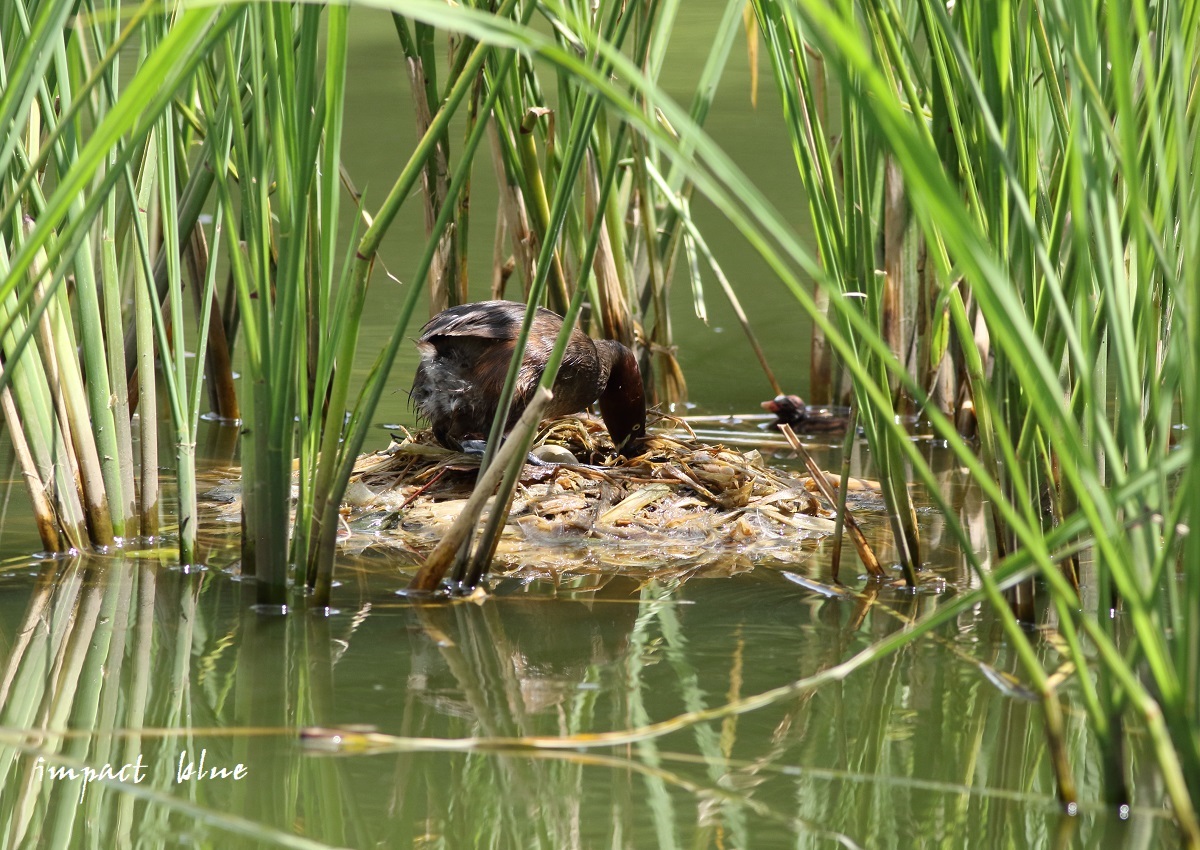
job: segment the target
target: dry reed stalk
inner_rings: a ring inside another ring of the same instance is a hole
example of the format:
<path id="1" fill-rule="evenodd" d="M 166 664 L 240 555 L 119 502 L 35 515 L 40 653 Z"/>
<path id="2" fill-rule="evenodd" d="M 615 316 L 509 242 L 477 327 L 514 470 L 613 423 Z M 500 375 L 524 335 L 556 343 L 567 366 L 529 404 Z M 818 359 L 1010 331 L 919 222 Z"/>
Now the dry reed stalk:
<path id="1" fill-rule="evenodd" d="M 502 222 L 511 240 L 513 261 L 520 274 L 523 295 L 527 296 L 531 284 L 535 276 L 535 263 L 534 238 L 523 193 L 518 183 L 512 180 L 506 168 L 498 128 L 494 121 L 489 125 L 490 152 L 494 171 L 500 181 L 498 220 Z M 503 284 L 508 278 L 498 276 L 493 282 L 493 295 L 498 298 L 504 295 Z M 500 239 L 498 234 L 497 241 L 497 255 L 502 251 L 499 247 Z"/>
<path id="2" fill-rule="evenodd" d="M 631 309 L 622 287 L 607 226 L 601 229 L 593 264 L 599 297 L 599 314 L 605 338 L 617 340 L 629 347 L 635 345 Z M 589 227 L 602 212 L 597 210 L 600 192 L 600 185 L 594 156 L 590 151 L 587 158 L 587 171 L 585 179 L 587 223 Z"/>
<path id="3" fill-rule="evenodd" d="M 424 216 L 427 235 L 431 234 L 440 212 L 446 202 L 448 186 L 448 146 L 444 135 L 438 142 L 433 153 L 425 164 L 421 178 Z M 454 229 L 448 227 L 441 237 L 427 276 L 430 299 L 430 316 L 452 306 L 452 290 L 449 277 L 456 266 Z M 415 131 L 418 142 L 426 135 L 433 120 L 433 108 L 428 93 L 432 84 L 426 72 L 423 60 L 417 55 L 408 55 L 406 65 L 412 89 L 415 118 Z"/>
<path id="4" fill-rule="evenodd" d="M 64 550 L 63 542 L 59 535 L 55 511 L 47 495 L 47 488 L 42 480 L 26 440 L 17 409 L 8 385 L 4 383 L 4 367 L 0 363 L 0 383 L 3 387 L 0 391 L 0 404 L 15 454 L 31 495 L 34 518 L 45 550 L 49 552 L 59 552 Z"/>
<path id="5" fill-rule="evenodd" d="M 69 327 L 70 317 L 64 309 L 65 296 L 60 289 L 50 300 L 38 321 L 39 342 L 48 385 L 53 398 L 65 447 L 88 519 L 88 528 L 92 542 L 105 546 L 115 542 L 95 438 L 83 391 L 83 381 Z M 36 299 L 41 302 L 47 298 L 43 282 L 49 274 L 45 251 L 40 249 L 30 272 Z M 24 223 L 26 237 L 32 233 L 33 222 L 27 218 Z"/>
<path id="6" fill-rule="evenodd" d="M 799 440 L 789 424 L 781 424 L 780 429 L 793 449 L 799 453 L 810 473 L 814 482 L 821 493 L 831 505 L 837 506 L 845 502 L 832 492 L 828 480 Z M 871 575 L 877 578 L 883 577 L 885 573 L 873 551 L 850 511 L 846 509 L 838 516 L 844 516 L 845 522 L 860 558 Z M 840 486 L 844 488 L 847 484 L 844 477 Z"/>
<path id="7" fill-rule="evenodd" d="M 410 591 L 430 593 L 435 590 L 454 561 L 459 551 L 468 540 L 479 522 L 479 518 L 487 501 L 491 496 L 524 440 L 523 435 L 537 427 L 542 412 L 553 396 L 549 390 L 539 388 L 486 470 L 481 472 L 471 495 L 459 516 L 427 559 L 409 586 Z"/>
<path id="8" fill-rule="evenodd" d="M 215 290 L 212 296 L 211 319 L 208 325 L 205 364 L 205 373 L 210 402 L 216 415 L 222 419 L 233 420 L 241 418 L 232 369 L 232 360 L 228 340 L 223 323 L 219 319 L 222 311 Z M 202 308 L 201 300 L 209 264 L 211 260 L 208 244 L 202 225 L 197 222 L 186 245 L 184 256 L 193 284 L 192 288 L 194 305 L 197 317 L 201 314 Z"/>

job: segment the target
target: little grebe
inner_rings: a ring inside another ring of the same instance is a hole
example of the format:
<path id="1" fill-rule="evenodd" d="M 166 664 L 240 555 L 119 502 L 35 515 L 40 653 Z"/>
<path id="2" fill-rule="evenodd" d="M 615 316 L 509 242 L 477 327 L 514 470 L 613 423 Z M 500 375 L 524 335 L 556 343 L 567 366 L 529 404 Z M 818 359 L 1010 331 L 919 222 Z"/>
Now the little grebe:
<path id="1" fill-rule="evenodd" d="M 424 327 L 417 344 L 421 357 L 410 396 L 420 417 L 429 422 L 437 441 L 447 448 L 460 449 L 465 438 L 485 437 L 490 429 L 527 305 L 508 301 L 486 301 L 453 307 L 434 316 Z M 642 378 L 632 351 L 613 340 L 594 341 L 576 327 L 572 332 L 553 387 L 554 396 L 545 413 L 547 418 L 580 412 L 598 399 L 601 414 L 619 452 L 637 449 L 645 433 L 646 411 Z M 528 403 L 541 378 L 564 319 L 545 308 L 538 308 L 532 325 L 505 430 L 512 428 Z"/>
<path id="2" fill-rule="evenodd" d="M 796 395 L 780 395 L 772 400 L 762 402 L 760 407 L 776 415 L 775 425 L 789 424 L 797 433 L 825 433 L 833 435 L 844 434 L 848 423 L 845 417 L 824 411 L 810 412 L 802 398 Z"/>

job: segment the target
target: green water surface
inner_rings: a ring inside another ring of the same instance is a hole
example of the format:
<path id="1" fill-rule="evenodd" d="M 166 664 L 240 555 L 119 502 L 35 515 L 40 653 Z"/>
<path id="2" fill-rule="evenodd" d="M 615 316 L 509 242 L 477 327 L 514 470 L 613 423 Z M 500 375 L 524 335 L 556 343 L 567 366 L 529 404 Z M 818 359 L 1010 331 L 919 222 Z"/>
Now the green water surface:
<path id="1" fill-rule="evenodd" d="M 1149 756 L 1131 752 L 1136 805 L 1124 814 L 1102 802 L 1097 751 L 1067 679 L 1068 745 L 1084 801 L 1072 816 L 1057 806 L 1038 704 L 1000 674 L 1020 675 L 999 628 L 982 606 L 889 657 L 813 686 L 755 699 L 829 670 L 974 585 L 935 513 L 920 512 L 930 562 L 923 592 L 867 586 L 851 554 L 841 573 L 851 592 L 829 598 L 810 582 L 830 584 L 830 543 L 821 543 L 803 563 L 661 563 L 660 569 L 623 573 L 567 570 L 555 581 L 513 574 L 494 581 L 484 601 L 419 606 L 398 594 L 412 574 L 414 558 L 387 547 L 344 557 L 331 615 L 268 616 L 253 610 L 253 587 L 238 578 L 236 526 L 213 521 L 204 526 L 205 570 L 181 571 L 168 550 L 47 560 L 29 556 L 38 548 L 19 479 L 9 474 L 0 553 L 0 847 L 216 847 L 328 846 L 366 848 L 863 848 L 1160 847 L 1177 841 Z M 345 159 L 369 202 L 380 200 L 414 143 L 407 85 L 390 19 L 356 10 Z M 752 412 L 771 392 L 715 286 L 710 287 L 708 326 L 695 318 L 687 292 L 675 293 L 675 327 L 696 413 Z M 769 105 L 751 106 L 745 45 L 737 46 L 709 125 L 711 132 L 795 222 L 807 216 L 783 130 Z M 712 210 L 697 200 L 697 213 L 787 388 L 805 391 L 808 333 L 800 308 Z M 413 203 L 385 248 L 384 263 L 400 283 L 375 275 L 360 366 L 364 372 L 388 334 L 423 234 L 419 204 Z M 686 5 L 674 34 L 680 53 L 663 83 L 679 97 L 689 97 L 694 74 L 718 14 L 713 3 Z M 491 254 L 488 178 L 475 184 L 472 292 L 484 297 Z M 416 353 L 407 345 L 377 420 L 412 425 L 405 392 Z M 206 424 L 199 453 L 213 463 L 228 464 L 237 428 Z M 943 477 L 968 521 L 984 514 L 947 457 Z M 864 522 L 887 555 L 885 518 L 868 510 Z M 1046 619 L 1037 647 L 1054 660 L 1054 621 Z M 400 737 L 388 750 L 354 734 L 369 730 Z M 747 702 L 745 711 L 698 720 L 698 713 Z M 570 740 L 565 749 L 530 746 L 536 736 Z M 625 733 L 620 743 L 597 745 L 595 733 Z M 679 718 L 679 729 L 662 733 L 652 725 Z"/>

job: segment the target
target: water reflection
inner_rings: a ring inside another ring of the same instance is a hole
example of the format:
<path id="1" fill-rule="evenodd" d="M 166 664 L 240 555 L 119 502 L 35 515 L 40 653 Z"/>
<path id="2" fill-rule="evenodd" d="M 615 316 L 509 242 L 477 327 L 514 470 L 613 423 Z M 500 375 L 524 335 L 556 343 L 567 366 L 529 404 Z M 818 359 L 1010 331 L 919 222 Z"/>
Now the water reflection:
<path id="1" fill-rule="evenodd" d="M 642 576 L 565 576 L 557 583 L 506 577 L 482 603 L 415 607 L 393 595 L 406 577 L 373 567 L 342 586 L 335 617 L 254 615 L 248 586 L 217 569 L 186 575 L 152 558 L 74 559 L 1 573 L 0 822 L 3 846 L 72 846 L 85 835 L 118 845 L 623 848 L 658 847 L 1156 846 L 1175 837 L 1151 769 L 1134 784 L 1139 805 L 1125 822 L 1090 800 L 1071 818 L 1055 809 L 1038 706 L 981 673 L 981 661 L 999 675 L 1016 670 L 996 627 L 979 611 L 964 613 L 951 627 L 854 672 L 741 714 L 731 713 L 660 735 L 630 734 L 621 746 L 593 747 L 592 734 L 633 729 L 731 704 L 835 667 L 936 603 L 939 597 L 889 589 L 827 598 L 762 567 L 748 574 L 666 583 Z M 1099 770 L 1083 716 L 1073 714 L 1069 730 L 1073 762 L 1086 791 Z M 299 739 L 304 728 L 340 729 L 346 737 L 336 756 Z M 539 737 L 569 740 L 568 749 L 542 750 L 518 742 Z M 366 728 L 390 736 L 385 747 L 354 736 Z"/>

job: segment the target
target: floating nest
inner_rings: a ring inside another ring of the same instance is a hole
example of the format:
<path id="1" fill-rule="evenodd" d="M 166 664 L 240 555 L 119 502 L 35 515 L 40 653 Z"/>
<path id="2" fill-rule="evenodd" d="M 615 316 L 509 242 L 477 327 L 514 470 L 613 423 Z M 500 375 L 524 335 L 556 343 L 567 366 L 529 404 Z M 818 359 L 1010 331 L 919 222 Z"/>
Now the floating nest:
<path id="1" fill-rule="evenodd" d="M 610 437 L 600 424 L 587 418 L 567 417 L 543 424 L 531 453 L 540 460 L 525 465 L 496 555 L 495 567 L 527 570 L 531 576 L 583 571 L 664 573 L 731 572 L 749 569 L 762 559 L 792 564 L 808 556 L 817 541 L 833 532 L 832 515 L 819 504 L 810 478 L 768 467 L 757 450 L 742 451 L 698 443 L 687 430 L 649 436 L 643 455 L 630 459 L 616 457 Z M 344 546 L 352 550 L 397 546 L 420 558 L 429 552 L 460 513 L 476 479 L 480 458 L 447 450 L 436 443 L 428 430 L 397 437 L 387 449 L 360 457 L 346 494 Z"/>

